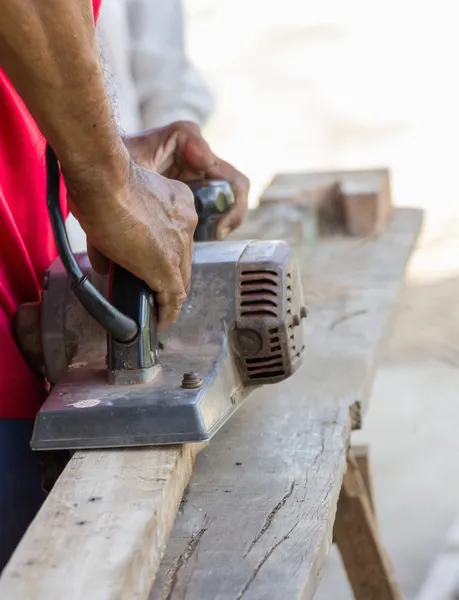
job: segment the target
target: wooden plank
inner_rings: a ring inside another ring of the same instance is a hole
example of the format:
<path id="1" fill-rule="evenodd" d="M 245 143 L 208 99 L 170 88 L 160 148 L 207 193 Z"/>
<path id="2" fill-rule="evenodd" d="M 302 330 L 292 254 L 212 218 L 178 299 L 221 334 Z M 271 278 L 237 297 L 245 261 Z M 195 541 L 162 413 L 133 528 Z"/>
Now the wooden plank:
<path id="1" fill-rule="evenodd" d="M 364 382 L 375 345 L 384 322 L 419 222 L 419 212 L 402 210 L 383 246 L 342 245 L 342 240 L 332 241 L 318 251 L 303 256 L 307 294 L 314 315 L 310 322 L 311 352 L 305 369 L 285 385 L 264 390 L 238 414 L 221 435 L 231 447 L 219 444 L 203 460 L 211 459 L 209 478 L 214 471 L 221 494 L 210 488 L 209 500 L 237 510 L 226 519 L 212 519 L 212 523 L 222 522 L 221 539 L 232 538 L 227 534 L 236 531 L 234 518 L 249 519 L 246 537 L 250 538 L 239 559 L 245 565 L 241 571 L 243 595 L 249 597 L 258 586 L 258 571 L 247 578 L 247 564 L 272 569 L 270 555 L 288 552 L 291 544 L 285 520 L 287 508 L 291 514 L 288 524 L 296 538 L 303 535 L 308 549 L 306 566 L 303 543 L 292 553 L 293 561 L 310 573 L 309 581 L 318 576 L 327 550 L 344 463 L 343 449 L 348 442 L 350 424 L 348 406 L 358 407 L 366 392 Z M 179 448 L 76 453 L 0 578 L 0 597 L 15 600 L 30 598 L 37 600 L 142 600 L 147 597 L 198 448 L 189 445 Z M 183 537 L 184 544 L 164 582 L 175 590 L 191 559 L 201 556 L 199 546 L 205 537 L 211 512 L 202 512 L 191 496 L 186 507 L 196 506 L 196 526 Z M 284 454 L 285 437 L 289 436 L 293 420 L 300 426 Z M 310 508 L 306 522 L 299 509 L 303 504 Z M 308 402 L 302 396 L 306 382 L 309 390 Z M 373 299 L 370 309 L 360 305 Z M 226 469 L 220 470 L 224 456 L 227 460 Z M 253 500 L 259 505 L 255 518 Z M 381 250 L 388 255 L 381 260 Z M 293 577 L 293 588 L 299 582 Z"/>
<path id="2" fill-rule="evenodd" d="M 384 230 L 393 210 L 390 191 L 389 171 L 385 170 L 371 170 L 344 174 L 340 181 L 340 190 L 343 202 L 347 234 L 359 237 L 364 237 L 374 235 L 380 235 Z"/>
<path id="3" fill-rule="evenodd" d="M 304 218 L 311 222 L 310 227 L 316 227 L 315 234 L 325 234 L 331 231 L 341 231 L 353 236 L 364 237 L 381 234 L 384 230 L 393 210 L 391 199 L 389 173 L 387 169 L 368 169 L 362 170 L 284 173 L 276 175 L 262 195 L 260 202 L 261 207 L 289 203 L 303 210 Z"/>
<path id="4" fill-rule="evenodd" d="M 377 525 L 376 508 L 374 500 L 371 469 L 369 453 L 369 446 L 365 444 L 360 445 L 352 445 L 352 451 L 365 486 L 366 493 L 368 497 L 376 527 Z"/>
<path id="5" fill-rule="evenodd" d="M 390 561 L 381 543 L 377 530 L 372 510 L 364 482 L 352 450 L 349 451 L 347 466 L 340 495 L 334 529 L 334 539 L 340 551 L 347 575 L 353 589 L 355 600 L 402 600 L 402 596 Z"/>
<path id="6" fill-rule="evenodd" d="M 278 600 L 300 598 L 307 600 L 313 597 L 330 546 L 337 502 L 343 477 L 351 427 L 351 412 L 357 422 L 363 413 L 386 328 L 402 282 L 404 270 L 420 228 L 422 212 L 415 210 L 397 210 L 386 232 L 376 242 L 366 243 L 340 238 L 318 244 L 313 252 L 299 247 L 305 293 L 310 309 L 307 352 L 304 365 L 294 377 L 280 385 L 261 389 L 246 402 L 198 459 L 166 552 L 149 600 Z"/>
<path id="7" fill-rule="evenodd" d="M 183 492 L 192 471 L 194 458 L 201 445 L 186 445 L 167 449 L 140 449 L 82 452 L 76 453 L 60 478 L 5 569 L 0 580 L 0 598 L 11 600 L 135 600 L 147 597 L 170 533 Z"/>

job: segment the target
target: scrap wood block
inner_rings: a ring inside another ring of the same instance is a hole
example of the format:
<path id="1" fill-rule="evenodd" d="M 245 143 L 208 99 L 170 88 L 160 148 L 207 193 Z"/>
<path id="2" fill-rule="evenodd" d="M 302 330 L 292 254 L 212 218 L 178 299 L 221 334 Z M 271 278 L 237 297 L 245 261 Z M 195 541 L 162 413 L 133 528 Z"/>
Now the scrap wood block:
<path id="1" fill-rule="evenodd" d="M 344 232 L 351 236 L 364 237 L 382 234 L 392 213 L 389 174 L 387 169 L 346 171 L 281 173 L 275 176 L 260 198 L 260 209 L 280 204 L 288 204 L 303 208 L 309 219 L 313 219 L 318 235 L 324 235 L 339 232 Z"/>

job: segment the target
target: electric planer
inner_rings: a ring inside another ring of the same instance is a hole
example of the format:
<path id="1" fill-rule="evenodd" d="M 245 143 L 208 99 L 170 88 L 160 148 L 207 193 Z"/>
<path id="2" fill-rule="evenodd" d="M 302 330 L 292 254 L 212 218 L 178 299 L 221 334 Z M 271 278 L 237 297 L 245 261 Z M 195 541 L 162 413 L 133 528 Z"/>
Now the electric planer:
<path id="1" fill-rule="evenodd" d="M 176 323 L 158 337 L 155 327 L 155 296 L 143 282 L 118 265 L 112 265 L 110 277 L 99 277 L 92 269 L 86 254 L 72 255 L 59 204 L 59 166 L 52 150 L 47 148 L 48 207 L 59 256 L 46 272 L 41 302 L 24 304 L 19 307 L 15 326 L 18 345 L 31 366 L 47 378 L 51 391 L 36 419 L 31 445 L 34 450 L 45 450 L 105 448 L 197 442 L 210 439 L 251 392 L 260 385 L 277 383 L 291 376 L 299 367 L 304 349 L 303 320 L 306 316 L 299 270 L 290 245 L 281 241 L 215 241 L 217 220 L 233 206 L 234 198 L 229 183 L 222 181 L 190 182 L 199 219 L 195 235 L 190 292 Z"/>

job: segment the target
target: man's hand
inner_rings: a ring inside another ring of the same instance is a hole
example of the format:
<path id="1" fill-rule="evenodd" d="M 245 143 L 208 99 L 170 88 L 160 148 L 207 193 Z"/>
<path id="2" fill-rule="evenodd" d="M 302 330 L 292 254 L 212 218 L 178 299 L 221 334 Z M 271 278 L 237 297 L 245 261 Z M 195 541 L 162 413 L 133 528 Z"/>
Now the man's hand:
<path id="1" fill-rule="evenodd" d="M 132 164 L 113 117 L 111 104 L 107 92 L 95 37 L 92 2 L 87 0 L 0 0 L 0 65 L 19 94 L 58 157 L 69 195 L 70 206 L 88 236 L 95 265 L 101 267 L 102 255 L 118 263 L 146 282 L 157 294 L 159 305 L 159 326 L 164 329 L 177 318 L 190 279 L 192 239 L 197 220 L 191 191 L 184 185 Z M 23 169 L 27 170 L 26 156 Z"/>
<path id="2" fill-rule="evenodd" d="M 220 219 L 217 232 L 218 239 L 223 239 L 241 224 L 247 212 L 249 181 L 245 176 L 229 164 L 216 156 L 201 135 L 199 128 L 196 124 L 188 122 L 177 122 L 165 127 L 151 130 L 136 136 L 125 138 L 124 141 L 133 159 L 138 163 L 169 178 L 185 182 L 190 180 L 203 179 L 223 179 L 230 183 L 236 200 L 234 208 L 226 215 Z"/>
<path id="3" fill-rule="evenodd" d="M 109 270 L 106 256 L 146 282 L 149 287 L 155 291 L 159 308 L 158 329 L 163 330 L 175 321 L 186 298 L 191 274 L 193 236 L 197 221 L 193 197 L 189 188 L 180 182 L 168 179 L 132 163 L 124 184 L 120 189 L 105 192 L 102 188 L 97 189 L 93 199 L 91 190 L 67 180 L 70 207 L 87 234 L 89 256 L 96 271 L 105 273 Z"/>

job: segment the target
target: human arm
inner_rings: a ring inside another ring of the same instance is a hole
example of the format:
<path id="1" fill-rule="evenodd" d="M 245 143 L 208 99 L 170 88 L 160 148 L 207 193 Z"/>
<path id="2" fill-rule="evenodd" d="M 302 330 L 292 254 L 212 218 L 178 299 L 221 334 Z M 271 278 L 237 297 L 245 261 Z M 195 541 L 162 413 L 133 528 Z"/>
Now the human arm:
<path id="1" fill-rule="evenodd" d="M 160 326 L 165 327 L 175 319 L 185 298 L 191 270 L 191 248 L 196 219 L 191 192 L 180 183 L 168 180 L 133 163 L 120 136 L 113 118 L 110 100 L 106 89 L 95 37 L 91 0 L 0 0 L 0 65 L 19 94 L 59 159 L 69 195 L 69 203 L 91 242 L 101 253 L 123 266 L 145 281 L 157 294 L 160 311 Z"/>
<path id="2" fill-rule="evenodd" d="M 113 118 L 111 105 L 105 85 L 94 32 L 92 0 L 34 0 L 0 0 L 0 64 L 36 121 L 42 133 L 55 150 L 66 176 L 71 180 L 94 178 L 100 179 L 100 169 L 107 177 L 106 186 L 114 186 L 119 182 L 111 180 L 118 175 L 121 182 L 129 168 L 129 157 L 120 137 Z"/>

